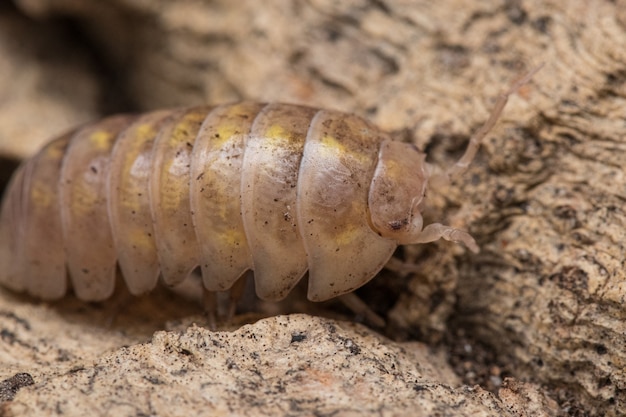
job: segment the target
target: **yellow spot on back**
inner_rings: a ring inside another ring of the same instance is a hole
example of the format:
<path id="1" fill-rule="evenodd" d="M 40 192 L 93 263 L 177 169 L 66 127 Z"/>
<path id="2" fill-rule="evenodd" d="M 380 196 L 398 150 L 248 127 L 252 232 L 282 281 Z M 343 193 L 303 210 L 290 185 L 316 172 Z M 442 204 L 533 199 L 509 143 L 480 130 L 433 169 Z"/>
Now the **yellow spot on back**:
<path id="1" fill-rule="evenodd" d="M 173 146 L 180 143 L 188 143 L 192 145 L 194 144 L 200 125 L 206 117 L 206 111 L 201 109 L 197 109 L 192 112 L 185 114 L 175 126 L 169 137 L 168 143 Z"/>
<path id="2" fill-rule="evenodd" d="M 321 142 L 324 146 L 333 150 L 338 154 L 341 155 L 345 153 L 346 151 L 346 147 L 334 137 L 332 136 L 326 135 L 322 137 Z"/>
<path id="3" fill-rule="evenodd" d="M 104 130 L 100 130 L 94 132 L 90 135 L 89 140 L 96 150 L 103 151 L 109 149 L 111 145 L 112 133 Z"/>
<path id="4" fill-rule="evenodd" d="M 155 130 L 152 123 L 144 123 L 138 126 L 137 127 L 135 133 L 137 138 L 142 139 L 138 141 L 138 143 L 142 143 L 147 139 L 155 135 Z"/>
<path id="5" fill-rule="evenodd" d="M 243 133 L 241 128 L 242 124 L 242 115 L 250 113 L 249 107 L 249 103 L 241 103 L 229 106 L 220 117 L 216 126 L 213 126 L 215 133 L 211 139 L 215 143 L 210 147 L 215 148 L 219 148 L 228 142 L 233 140 L 233 137 L 237 137 Z"/>
<path id="6" fill-rule="evenodd" d="M 168 142 L 170 146 L 174 147 L 181 142 L 187 140 L 186 123 L 181 123 L 176 126 L 174 130 L 170 134 Z"/>
<path id="7" fill-rule="evenodd" d="M 266 138 L 273 141 L 278 140 L 282 140 L 289 139 L 290 136 L 289 133 L 285 130 L 283 126 L 276 124 L 274 124 L 269 127 L 265 133 Z"/>
<path id="8" fill-rule="evenodd" d="M 133 211 L 137 212 L 141 210 L 142 206 L 142 202 L 141 197 L 138 195 L 147 192 L 140 186 L 136 182 L 130 181 L 126 181 L 120 189 L 119 203 L 124 209 Z"/>
<path id="9" fill-rule="evenodd" d="M 44 210 L 48 208 L 51 204 L 53 200 L 53 196 L 51 190 L 43 182 L 37 181 L 32 185 L 30 194 L 30 198 L 33 205 L 34 209 Z"/>
<path id="10" fill-rule="evenodd" d="M 216 147 L 220 147 L 231 139 L 235 134 L 239 133 L 237 124 L 233 121 L 229 121 L 229 123 L 222 123 L 218 126 L 217 131 L 218 137 L 213 138 L 216 142 Z"/>
<path id="11" fill-rule="evenodd" d="M 152 237 L 148 236 L 144 230 L 140 229 L 131 229 L 131 231 L 129 234 L 129 240 L 130 244 L 135 246 L 139 249 L 148 249 L 155 250 L 155 243 Z"/>
<path id="12" fill-rule="evenodd" d="M 70 209 L 73 214 L 78 217 L 83 217 L 91 215 L 96 208 L 96 207 L 100 205 L 100 201 L 98 193 L 93 187 L 81 180 L 76 180 L 72 186 L 70 206 Z"/>
<path id="13" fill-rule="evenodd" d="M 52 146 L 48 146 L 46 149 L 45 154 L 45 158 L 47 159 L 56 160 L 60 160 L 64 154 L 63 150 L 64 149 L 59 146 L 55 144 Z"/>
<path id="14" fill-rule="evenodd" d="M 183 197 L 188 186 L 188 183 L 181 183 L 175 178 L 173 178 L 166 173 L 171 170 L 173 165 L 173 160 L 171 160 L 166 162 L 163 168 L 164 172 L 164 175 L 169 177 L 169 181 L 165 181 L 160 184 L 160 190 L 159 194 L 160 198 L 160 206 L 163 211 L 167 213 L 175 213 L 180 210 L 183 203 Z"/>
<path id="15" fill-rule="evenodd" d="M 215 230 L 217 236 L 219 240 L 219 247 L 223 248 L 224 252 L 228 252 L 247 245 L 247 241 L 243 229 L 237 228 L 227 227 L 229 228 L 219 228 Z"/>
<path id="16" fill-rule="evenodd" d="M 352 224 L 349 224 L 344 226 L 340 232 L 336 234 L 334 240 L 338 246 L 347 246 L 353 244 L 356 239 L 362 238 L 362 229 L 356 225 Z"/>
<path id="17" fill-rule="evenodd" d="M 370 165 L 371 161 L 370 155 L 368 155 L 364 149 L 362 150 L 349 148 L 334 137 L 329 135 L 324 135 L 320 141 L 321 147 L 318 149 L 322 158 L 330 158 L 351 160 L 361 165 Z"/>

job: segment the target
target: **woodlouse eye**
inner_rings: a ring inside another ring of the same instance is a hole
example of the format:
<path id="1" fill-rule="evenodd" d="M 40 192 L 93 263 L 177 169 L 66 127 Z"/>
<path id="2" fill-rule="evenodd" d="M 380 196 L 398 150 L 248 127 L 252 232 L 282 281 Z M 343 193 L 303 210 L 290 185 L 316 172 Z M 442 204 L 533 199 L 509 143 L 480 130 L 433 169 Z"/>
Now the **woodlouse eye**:
<path id="1" fill-rule="evenodd" d="M 404 219 L 402 220 L 398 220 L 392 221 L 388 223 L 390 228 L 395 231 L 399 230 L 406 226 L 408 223 L 408 219 Z"/>

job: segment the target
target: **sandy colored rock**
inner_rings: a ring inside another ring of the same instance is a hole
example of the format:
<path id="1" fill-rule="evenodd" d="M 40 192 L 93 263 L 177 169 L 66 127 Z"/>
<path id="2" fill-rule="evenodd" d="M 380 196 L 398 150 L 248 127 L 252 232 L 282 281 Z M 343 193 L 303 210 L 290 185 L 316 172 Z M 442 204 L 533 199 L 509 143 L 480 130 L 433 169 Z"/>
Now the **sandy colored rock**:
<path id="1" fill-rule="evenodd" d="M 7 157 L 23 157 L 31 155 L 53 136 L 81 123 L 98 118 L 99 94 L 99 86 L 94 71 L 88 64 L 87 54 L 80 47 L 68 45 L 65 41 L 70 35 L 54 24 L 34 23 L 15 13 L 0 11 L 0 94 L 0 155 Z"/>
<path id="2" fill-rule="evenodd" d="M 34 386 L 23 388 L 10 403 L 5 403 L 4 416 L 39 415 L 79 416 L 92 409 L 103 415 L 207 415 L 277 416 L 284 415 L 338 415 L 425 416 L 431 415 L 452 416 L 531 415 L 509 412 L 519 400 L 509 395 L 505 402 L 479 388 L 458 387 L 458 378 L 450 372 L 444 357 L 431 353 L 425 345 L 414 343 L 399 345 L 377 336 L 361 326 L 300 315 L 268 318 L 231 332 L 214 332 L 193 326 L 182 332 L 157 332 L 149 343 L 135 345 L 72 368 L 69 372 L 41 381 Z M 548 415 L 549 408 L 535 409 L 534 416 Z"/>
<path id="3" fill-rule="evenodd" d="M 517 378 L 542 384 L 559 402 L 562 413 L 613 416 L 626 414 L 625 277 L 623 259 L 626 232 L 624 154 L 626 99 L 626 5 L 625 1 L 510 1 L 462 2 L 330 1 L 288 2 L 260 8 L 257 1 L 149 1 L 15 0 L 24 11 L 39 18 L 63 15 L 76 19 L 124 77 L 129 95 L 142 108 L 248 99 L 300 102 L 356 112 L 428 151 L 430 161 L 445 166 L 455 160 L 472 132 L 486 117 L 496 95 L 516 77 L 540 62 L 547 63 L 543 70 L 511 100 L 498 127 L 488 137 L 474 165 L 463 179 L 445 189 L 431 191 L 428 218 L 470 230 L 482 248 L 480 256 L 468 256 L 463 248 L 443 242 L 404 249 L 404 258 L 422 270 L 405 279 L 384 274 L 361 294 L 381 312 L 389 310 L 390 334 L 398 338 L 421 338 L 432 343 L 450 339 L 450 330 L 460 328 L 494 348 L 497 363 Z M 504 387 L 500 395 L 534 404 L 536 399 L 519 385 Z M 510 407 L 512 414 L 532 410 L 533 406 Z"/>
<path id="4" fill-rule="evenodd" d="M 124 346 L 149 340 L 154 331 L 165 328 L 167 322 L 199 312 L 199 308 L 189 303 L 170 301 L 173 295 L 159 292 L 150 298 L 136 298 L 129 302 L 120 304 L 119 300 L 93 306 L 87 305 L 70 297 L 58 303 L 37 303 L 32 298 L 16 296 L 0 289 L 0 381 L 7 379 L 20 372 L 27 372 L 37 381 L 62 373 L 68 372 L 77 362 L 84 363 L 96 360 L 100 356 Z"/>

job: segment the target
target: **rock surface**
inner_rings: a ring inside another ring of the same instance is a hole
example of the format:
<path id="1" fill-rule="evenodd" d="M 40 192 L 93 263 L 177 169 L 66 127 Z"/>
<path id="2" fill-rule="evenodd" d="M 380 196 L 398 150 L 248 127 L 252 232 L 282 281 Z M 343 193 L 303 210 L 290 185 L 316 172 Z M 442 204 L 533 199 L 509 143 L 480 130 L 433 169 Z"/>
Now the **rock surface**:
<path id="1" fill-rule="evenodd" d="M 0 157 L 22 157 L 32 154 L 53 135 L 98 116 L 99 87 L 94 67 L 90 67 L 86 52 L 79 47 L 64 41 L 70 36 L 57 25 L 42 23 L 36 24 L 13 12 L 3 10 L 4 6 L 0 6 L 0 88 Z"/>
<path id="2" fill-rule="evenodd" d="M 379 313 L 388 312 L 389 335 L 396 339 L 419 338 L 432 346 L 446 345 L 455 351 L 459 329 L 493 349 L 493 365 L 517 379 L 503 384 L 497 398 L 486 392 L 469 395 L 469 405 L 478 396 L 516 416 L 534 409 L 552 412 L 548 401 L 518 380 L 534 382 L 558 401 L 561 415 L 626 415 L 626 328 L 624 255 L 626 232 L 626 181 L 623 165 L 626 155 L 626 47 L 626 5 L 625 1 L 488 1 L 469 4 L 460 0 L 410 2 L 351 0 L 339 3 L 323 0 L 285 2 L 281 7 L 260 7 L 256 1 L 178 1 L 14 0 L 22 12 L 36 19 L 70 18 L 89 44 L 123 81 L 123 91 L 139 109 L 244 99 L 298 102 L 356 112 L 428 151 L 429 160 L 444 167 L 455 161 L 471 133 L 486 117 L 496 95 L 519 75 L 543 61 L 546 67 L 512 99 L 501 121 L 487 139 L 469 173 L 446 189 L 432 190 L 429 218 L 469 229 L 482 248 L 480 256 L 468 256 L 462 248 L 443 242 L 404 249 L 403 256 L 422 270 L 403 279 L 387 273 L 360 293 Z M 121 353 L 132 353 L 128 367 L 137 366 L 140 350 L 161 349 L 168 338 L 179 343 L 192 333 L 207 341 L 213 336 L 198 329 L 162 334 L 147 342 L 158 323 L 141 328 L 139 340 L 92 326 L 93 312 L 62 330 L 67 318 L 61 315 L 49 334 L 36 320 L 51 319 L 45 306 L 24 313 L 35 332 L 24 346 L 7 335 L 21 325 L 11 315 L 23 308 L 8 295 L 0 298 L 0 325 L 4 354 L 1 378 L 6 379 L 21 371 L 32 375 L 37 385 L 20 389 L 10 408 L 18 413 L 22 395 L 38 395 L 35 387 L 64 382 L 74 360 L 103 365 Z M 57 134 L 41 113 L 27 108 L 0 122 L 0 149 L 5 149 L 15 123 Z M 99 107 L 92 89 L 65 91 L 62 102 L 78 109 L 78 120 Z M 21 89 L 38 92 L 27 79 L 11 78 L 12 88 L 3 87 L 2 109 L 19 108 Z M 49 72 L 41 62 L 13 49 L 6 51 L 14 68 L 29 68 L 43 75 Z M 0 24 L 0 49 L 16 37 Z M 33 110 L 48 102 L 53 113 L 56 103 L 30 94 Z M 298 317 L 317 329 L 320 335 L 329 323 Z M 72 352 L 72 360 L 63 362 L 60 348 Z M 63 335 L 83 335 L 77 345 Z M 38 43 L 24 32 L 24 46 Z M 83 378 L 95 369 L 90 365 L 78 373 Z M 37 337 L 47 342 L 38 348 Z M 516 407 L 507 401 L 518 398 Z M 450 397 L 460 393 L 452 387 Z"/>
<path id="3" fill-rule="evenodd" d="M 12 401 L 3 403 L 2 416 L 56 415 L 79 416 L 90 410 L 102 415 L 128 416 L 141 415 L 243 415 L 247 416 L 314 415 L 398 415 L 513 416 L 548 415 L 557 406 L 532 386 L 512 381 L 501 390 L 501 398 L 478 387 L 461 386 L 459 379 L 450 369 L 442 352 L 434 353 L 419 342 L 394 343 L 359 325 L 302 315 L 280 316 L 265 319 L 232 331 L 213 332 L 205 328 L 178 322 L 168 331 L 157 331 L 149 342 L 140 343 L 127 333 L 128 324 L 117 329 L 99 329 L 97 324 L 82 334 L 70 334 L 79 327 L 67 324 L 63 330 L 69 334 L 58 338 L 59 346 L 53 346 L 52 332 L 58 325 L 58 318 L 44 306 L 19 305 L 17 300 L 4 299 L 4 305 L 13 303 L 13 316 L 2 318 L 3 327 L 13 323 L 11 342 L 0 345 L 4 354 L 19 356 L 24 360 L 1 373 L 8 375 L 25 368 L 31 370 L 35 385 L 21 388 Z M 527 413 L 529 392 L 534 408 L 532 415 Z M 29 347 L 36 347 L 37 355 L 28 355 Z M 34 358 L 40 367 L 25 364 Z M 73 339 L 75 345 L 68 345 L 66 337 Z"/>

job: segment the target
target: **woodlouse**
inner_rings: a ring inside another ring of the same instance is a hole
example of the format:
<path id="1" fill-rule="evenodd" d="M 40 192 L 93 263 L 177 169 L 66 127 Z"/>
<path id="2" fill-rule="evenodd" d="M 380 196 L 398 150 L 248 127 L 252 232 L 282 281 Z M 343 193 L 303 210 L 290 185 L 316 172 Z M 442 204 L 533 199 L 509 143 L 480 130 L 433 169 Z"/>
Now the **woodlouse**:
<path id="1" fill-rule="evenodd" d="M 113 116 L 59 137 L 18 168 L 6 192 L 0 216 L 0 282 L 10 289 L 45 299 L 61 298 L 68 290 L 68 271 L 72 289 L 80 300 L 104 300 L 113 293 L 117 263 L 132 294 L 141 294 L 155 288 L 160 274 L 166 286 L 180 283 L 199 265 L 202 271 L 204 287 L 210 292 L 228 290 L 248 270 L 254 270 L 256 294 L 266 300 L 281 300 L 308 271 L 308 299 L 321 301 L 353 291 L 374 277 L 388 262 L 397 245 L 431 242 L 440 238 L 462 242 L 475 252 L 479 249 L 469 234 L 440 224 L 423 225 L 420 210 L 431 173 L 423 154 L 410 144 L 395 141 L 368 122 L 354 115 L 293 105 L 245 102 L 214 107 L 197 107 L 171 111 L 157 111 L 137 116 Z M 483 138 L 494 125 L 511 94 L 532 77 L 537 68 L 501 95 L 488 121 L 471 139 L 464 156 L 441 177 L 461 174 L 472 160 Z"/>

